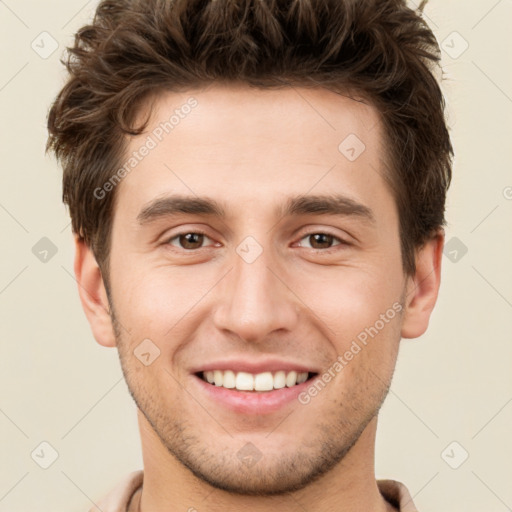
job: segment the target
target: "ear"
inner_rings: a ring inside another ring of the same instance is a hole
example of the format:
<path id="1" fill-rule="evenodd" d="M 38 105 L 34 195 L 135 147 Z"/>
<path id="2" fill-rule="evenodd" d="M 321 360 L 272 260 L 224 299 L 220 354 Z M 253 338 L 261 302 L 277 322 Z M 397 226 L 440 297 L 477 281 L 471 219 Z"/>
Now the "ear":
<path id="1" fill-rule="evenodd" d="M 75 253 L 74 270 L 81 302 L 84 311 L 91 327 L 94 337 L 99 344 L 108 347 L 112 347 L 116 346 L 114 331 L 108 305 L 108 300 L 101 272 L 94 255 L 91 249 L 87 246 L 83 240 L 75 235 Z"/>
<path id="2" fill-rule="evenodd" d="M 405 311 L 401 334 L 403 338 L 416 338 L 422 335 L 427 329 L 430 317 L 437 299 L 440 283 L 442 254 L 445 236 L 444 231 L 441 229 L 418 250 L 415 257 L 416 265 L 416 273 L 408 278 L 405 302 Z"/>

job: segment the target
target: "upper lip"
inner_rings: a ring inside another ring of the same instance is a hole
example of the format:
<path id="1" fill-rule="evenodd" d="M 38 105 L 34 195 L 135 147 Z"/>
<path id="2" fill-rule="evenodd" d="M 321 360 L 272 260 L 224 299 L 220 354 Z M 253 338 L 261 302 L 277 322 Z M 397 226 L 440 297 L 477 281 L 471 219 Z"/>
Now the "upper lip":
<path id="1" fill-rule="evenodd" d="M 298 372 L 319 373 L 318 368 L 290 361 L 275 359 L 254 360 L 242 359 L 224 359 L 202 365 L 191 370 L 191 373 L 197 373 L 216 370 L 231 370 L 235 372 L 245 372 L 255 374 L 261 373 L 269 371 L 274 372 L 282 370 L 286 372 L 294 371 Z"/>

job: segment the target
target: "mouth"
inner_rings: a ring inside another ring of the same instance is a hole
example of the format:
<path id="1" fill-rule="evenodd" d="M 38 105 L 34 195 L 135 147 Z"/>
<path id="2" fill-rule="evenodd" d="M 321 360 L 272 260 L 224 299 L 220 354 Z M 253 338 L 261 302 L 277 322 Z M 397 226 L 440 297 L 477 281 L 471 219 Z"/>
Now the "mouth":
<path id="1" fill-rule="evenodd" d="M 271 415 L 293 405 L 303 408 L 298 397 L 319 378 L 319 373 L 315 372 L 288 371 L 280 370 L 273 372 L 252 373 L 243 371 L 223 370 L 208 370 L 191 373 L 193 389 L 205 398 L 205 403 L 230 411 L 236 415 L 253 416 Z"/>
<path id="2" fill-rule="evenodd" d="M 300 396 L 320 378 L 321 366 L 310 363 L 306 365 L 301 361 L 297 361 L 267 357 L 258 359 L 237 358 L 233 356 L 228 359 L 211 361 L 189 369 L 191 380 L 191 389 L 197 391 L 198 397 L 202 396 L 204 400 L 203 404 L 209 404 L 213 407 L 218 407 L 222 410 L 244 415 L 258 416 L 281 412 L 295 405 L 300 407 L 304 411 Z"/>
<path id="3" fill-rule="evenodd" d="M 277 371 L 267 371 L 255 374 L 247 372 L 230 370 L 209 370 L 205 371 L 196 372 L 195 375 L 206 383 L 212 386 L 241 392 L 256 393 L 267 393 L 287 388 L 294 388 L 310 381 L 319 374 L 315 372 L 304 372 L 279 370 Z"/>

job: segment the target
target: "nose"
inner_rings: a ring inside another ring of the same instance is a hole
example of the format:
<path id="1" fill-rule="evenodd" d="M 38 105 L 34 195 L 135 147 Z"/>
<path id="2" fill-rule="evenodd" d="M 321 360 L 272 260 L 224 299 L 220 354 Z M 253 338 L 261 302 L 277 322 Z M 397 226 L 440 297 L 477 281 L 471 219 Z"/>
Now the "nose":
<path id="1" fill-rule="evenodd" d="M 225 333 L 238 336 L 247 342 L 256 342 L 265 340 L 272 332 L 281 330 L 290 331 L 296 326 L 299 316 L 299 308 L 297 298 L 286 283 L 286 277 L 273 257 L 270 250 L 263 250 L 260 256 L 254 261 L 250 263 L 246 261 L 235 252 L 233 258 L 233 268 L 221 282 L 218 290 L 219 300 L 213 316 L 215 326 Z"/>

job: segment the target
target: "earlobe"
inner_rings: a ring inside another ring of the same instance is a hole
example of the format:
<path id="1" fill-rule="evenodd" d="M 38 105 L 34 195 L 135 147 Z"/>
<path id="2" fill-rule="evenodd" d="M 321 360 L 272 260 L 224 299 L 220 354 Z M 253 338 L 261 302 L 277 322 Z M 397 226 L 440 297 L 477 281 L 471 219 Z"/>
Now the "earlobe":
<path id="1" fill-rule="evenodd" d="M 94 337 L 99 344 L 108 347 L 116 347 L 115 336 L 109 309 L 107 296 L 101 272 L 94 255 L 92 251 L 81 238 L 75 236 L 75 253 L 74 270 L 81 302 L 83 308 L 92 330 Z"/>
<path id="2" fill-rule="evenodd" d="M 440 229 L 434 236 L 425 243 L 425 245 L 418 250 L 416 256 L 416 273 L 408 279 L 407 292 L 405 299 L 405 310 L 401 334 L 402 338 L 416 338 L 422 335 L 426 330 L 428 326 L 430 317 L 436 302 L 440 285 L 440 281 L 442 254 L 444 243 L 444 230 Z"/>

